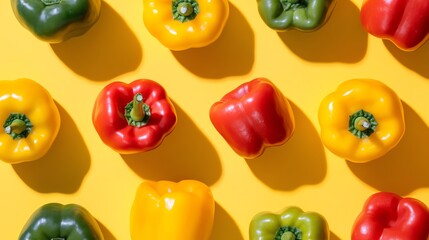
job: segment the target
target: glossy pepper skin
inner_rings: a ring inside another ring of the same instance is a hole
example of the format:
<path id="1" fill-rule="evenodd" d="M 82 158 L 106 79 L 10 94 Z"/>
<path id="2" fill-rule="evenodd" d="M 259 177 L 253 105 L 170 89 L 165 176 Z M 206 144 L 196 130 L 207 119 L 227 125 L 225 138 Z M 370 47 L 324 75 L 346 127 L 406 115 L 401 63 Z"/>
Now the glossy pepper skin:
<path id="1" fill-rule="evenodd" d="M 275 30 L 281 32 L 291 29 L 295 29 L 305 31 L 313 31 L 324 25 L 330 16 L 335 4 L 335 0 L 257 0 L 259 14 L 266 25 Z"/>
<path id="2" fill-rule="evenodd" d="M 361 8 L 360 15 L 361 22 L 365 30 L 372 35 L 383 39 L 387 39 L 394 43 L 399 48 L 406 51 L 412 51 L 417 49 L 426 42 L 429 36 L 429 1 L 425 0 L 364 0 Z"/>
<path id="3" fill-rule="evenodd" d="M 174 51 L 180 51 L 192 48 L 198 48 L 206 46 L 216 41 L 222 32 L 229 15 L 229 0 L 143 0 L 143 21 L 148 31 L 166 47 Z"/>
<path id="4" fill-rule="evenodd" d="M 0 160 L 12 164 L 36 160 L 42 158 L 50 149 L 59 131 L 61 123 L 59 111 L 50 93 L 42 86 L 36 82 L 30 79 L 18 79 L 16 80 L 0 80 L 0 119 L 3 129 L 0 133 Z"/>
<path id="5" fill-rule="evenodd" d="M 123 154 L 130 154 L 152 150 L 160 145 L 165 137 L 172 132 L 177 122 L 176 111 L 165 90 L 160 84 L 152 80 L 146 79 L 140 79 L 129 83 L 117 82 L 113 82 L 104 87 L 100 92 L 97 97 L 94 105 L 92 117 L 93 124 L 98 134 L 103 142 L 117 152 Z"/>
<path id="6" fill-rule="evenodd" d="M 95 219 L 84 207 L 76 204 L 68 204 L 64 205 L 59 203 L 49 203 L 42 206 L 33 213 L 23 228 L 21 234 L 20 232 L 19 240 L 93 240 L 104 240 L 104 238 L 97 221 Z"/>
<path id="7" fill-rule="evenodd" d="M 137 190 L 131 211 L 130 220 L 130 231 L 132 240 L 209 240 L 214 222 L 215 202 L 213 196 L 209 187 L 200 181 L 194 180 L 183 180 L 179 182 L 163 181 L 146 181 L 140 184 Z"/>
<path id="8" fill-rule="evenodd" d="M 210 109 L 210 118 L 212 123 L 216 129 L 236 153 L 241 156 L 248 159 L 256 158 L 261 155 L 266 147 L 273 146 L 277 146 L 285 143 L 292 137 L 295 127 L 295 122 L 293 112 L 291 106 L 288 101 L 272 82 L 265 78 L 257 78 L 242 84 L 221 98 L 221 100 L 214 103 Z"/>
<path id="9" fill-rule="evenodd" d="M 377 192 L 369 197 L 366 201 L 361 212 L 354 223 L 351 240 L 390 240 L 394 239 L 407 240 L 427 240 L 429 237 L 429 214 L 427 206 L 422 202 L 413 198 L 403 198 L 394 193 L 386 192 Z"/>
<path id="10" fill-rule="evenodd" d="M 316 240 L 329 240 L 330 233 L 328 224 L 325 218 L 321 214 L 314 212 L 305 212 L 299 207 L 292 206 L 285 209 L 279 214 L 268 212 L 262 212 L 255 215 L 251 221 L 249 228 L 249 240 Z"/>
<path id="11" fill-rule="evenodd" d="M 51 43 L 60 43 L 72 37 L 79 36 L 87 32 L 97 21 L 100 14 L 101 4 L 101 0 L 11 0 L 13 12 L 20 23 L 34 35 L 41 40 Z"/>
<path id="12" fill-rule="evenodd" d="M 400 99 L 394 91 L 382 82 L 370 79 L 352 79 L 341 83 L 335 91 L 327 95 L 321 102 L 319 108 L 318 117 L 321 130 L 321 139 L 323 144 L 332 152 L 338 156 L 352 162 L 361 163 L 367 162 L 381 157 L 387 153 L 399 143 L 405 131 L 405 124 L 403 107 Z"/>

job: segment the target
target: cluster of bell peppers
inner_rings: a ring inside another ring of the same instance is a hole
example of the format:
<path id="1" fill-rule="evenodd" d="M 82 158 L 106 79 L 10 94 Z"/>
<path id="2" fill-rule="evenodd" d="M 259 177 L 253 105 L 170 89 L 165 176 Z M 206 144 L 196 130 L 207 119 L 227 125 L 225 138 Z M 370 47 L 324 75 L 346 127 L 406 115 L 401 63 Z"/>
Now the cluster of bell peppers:
<path id="1" fill-rule="evenodd" d="M 165 181 L 145 181 L 138 186 L 130 213 L 130 235 L 132 240 L 143 240 L 147 239 L 162 240 L 166 239 L 177 240 L 209 240 L 213 226 L 215 210 L 215 200 L 209 187 L 203 183 L 195 180 L 183 180 L 179 182 Z M 351 235 L 351 240 L 382 240 L 386 239 L 425 240 L 429 237 L 429 210 L 424 203 L 416 199 L 408 197 L 404 198 L 394 193 L 388 192 L 377 192 L 369 197 L 364 204 L 353 225 Z M 103 234 L 96 219 L 82 206 L 75 204 L 48 203 L 42 206 L 33 213 L 23 227 L 18 239 L 22 240 L 43 239 L 71 239 L 104 240 Z M 297 206 L 290 206 L 277 213 L 266 211 L 255 214 L 249 225 L 249 240 L 330 240 L 330 234 L 328 222 L 319 212 L 305 212 Z"/>
<path id="2" fill-rule="evenodd" d="M 365 202 L 361 211 L 357 217 L 351 230 L 351 240 L 385 240 L 389 239 L 414 240 L 427 240 L 429 236 L 429 210 L 425 204 L 417 199 L 408 197 L 404 198 L 394 193 L 388 192 L 377 192 L 370 196 Z M 274 213 L 266 211 L 258 213 L 254 216 L 249 225 L 249 240 L 330 240 L 329 226 L 326 219 L 320 214 L 316 212 L 305 212 L 300 208 L 295 206 L 291 206 L 286 208 L 279 213 Z"/>
<path id="3" fill-rule="evenodd" d="M 339 156 L 354 162 L 366 162 L 381 157 L 392 149 L 400 140 L 404 132 L 404 120 L 401 99 L 386 85 L 376 80 L 364 79 L 353 79 L 341 83 L 336 90 L 323 99 L 319 108 L 319 120 L 321 128 L 321 138 L 326 147 Z M 139 79 L 130 83 L 112 82 L 102 89 L 96 99 L 93 110 L 93 124 L 103 142 L 119 153 L 126 154 L 152 150 L 161 144 L 164 138 L 173 131 L 177 118 L 174 107 L 165 90 L 158 82 L 146 79 Z M 211 121 L 220 134 L 237 154 L 246 158 L 255 158 L 261 155 L 266 147 L 283 144 L 290 139 L 294 131 L 295 123 L 292 108 L 287 99 L 271 81 L 265 78 L 256 78 L 237 87 L 211 106 L 209 113 Z M 191 239 L 208 239 L 213 222 L 214 200 L 209 188 L 200 182 L 190 180 L 176 183 L 166 181 L 142 183 L 137 192 L 131 215 L 131 234 L 134 239 L 156 239 L 173 238 L 180 231 L 180 236 Z M 12 163 L 35 160 L 41 157 L 48 151 L 58 132 L 60 123 L 59 113 L 54 101 L 46 90 L 34 81 L 27 79 L 19 79 L 12 81 L 0 81 L 0 104 L 4 130 L 0 137 L 1 147 L 5 149 L 2 160 Z M 264 236 L 273 236 L 280 239 L 311 239 L 314 235 L 318 239 L 327 239 L 328 226 L 322 216 L 314 213 L 304 213 L 298 208 L 289 208 L 279 215 L 268 213 L 258 214 L 252 221 L 250 234 L 252 239 L 260 239 Z M 52 225 L 38 224 L 36 220 L 32 220 L 23 231 L 23 236 L 28 236 L 45 231 L 64 232 L 57 229 L 70 226 L 63 226 L 57 216 L 59 211 L 68 211 L 74 213 L 76 227 L 85 222 L 83 228 L 90 228 L 90 234 L 100 234 L 88 214 L 75 206 L 65 207 L 57 205 L 48 205 L 36 213 L 33 218 Z M 367 209 L 362 215 L 374 215 L 373 219 L 359 217 L 354 229 L 367 228 L 369 224 L 384 226 L 377 217 L 380 212 L 371 212 L 375 208 L 385 210 L 386 206 L 401 206 L 405 204 L 404 210 L 409 210 L 425 222 L 427 212 L 423 204 L 406 199 L 402 201 L 400 197 L 381 193 L 374 201 L 368 200 Z M 192 206 L 195 214 L 191 216 L 186 211 L 188 222 L 192 220 L 194 228 L 183 231 L 178 219 L 182 218 L 187 205 Z M 401 226 L 405 224 L 412 225 L 412 232 L 421 236 L 428 233 L 414 230 L 415 223 L 400 218 L 396 223 Z M 164 217 L 154 222 L 153 218 L 158 215 Z M 16 84 L 27 86 L 26 88 L 15 88 Z M 45 218 L 51 218 L 57 220 L 52 223 Z M 361 239 L 358 232 L 355 239 Z M 412 214 L 405 211 L 404 216 Z M 175 231 L 163 231 L 166 228 Z"/>
<path id="4" fill-rule="evenodd" d="M 223 31 L 229 16 L 229 0 L 223 0 L 214 1 L 208 0 L 143 0 L 143 22 L 150 34 L 166 47 L 174 51 L 178 51 L 206 46 L 216 41 Z M 101 0 L 42 0 L 38 1 L 18 0 L 11 0 L 13 11 L 18 21 L 38 38 L 51 43 L 60 43 L 72 37 L 79 36 L 87 32 L 97 21 L 100 15 L 101 7 Z M 362 5 L 360 15 L 362 25 L 367 32 L 377 37 L 390 40 L 401 49 L 408 51 L 415 50 L 425 43 L 429 37 L 429 5 L 426 0 L 365 0 Z M 257 8 L 261 18 L 267 26 L 278 32 L 294 29 L 308 32 L 316 30 L 324 25 L 328 20 L 336 4 L 336 0 L 257 0 Z"/>

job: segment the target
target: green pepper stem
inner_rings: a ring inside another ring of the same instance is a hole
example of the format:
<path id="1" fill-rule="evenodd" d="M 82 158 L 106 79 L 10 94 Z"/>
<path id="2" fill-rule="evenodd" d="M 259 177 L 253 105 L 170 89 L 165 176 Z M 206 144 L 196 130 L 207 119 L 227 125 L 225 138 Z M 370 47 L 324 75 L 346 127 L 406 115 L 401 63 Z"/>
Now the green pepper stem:
<path id="1" fill-rule="evenodd" d="M 296 239 L 295 234 L 289 231 L 285 232 L 284 232 L 281 237 L 281 240 L 294 240 Z"/>
<path id="2" fill-rule="evenodd" d="M 197 1 L 195 0 L 173 0 L 172 3 L 172 9 L 173 19 L 182 22 L 186 22 L 195 19 L 199 12 L 199 6 Z"/>
<path id="3" fill-rule="evenodd" d="M 354 135 L 359 138 L 369 137 L 375 131 L 376 127 L 378 124 L 375 118 L 372 114 L 362 109 L 358 111 L 349 116 L 349 131 Z"/>
<path id="4" fill-rule="evenodd" d="M 359 117 L 354 120 L 354 126 L 357 130 L 362 131 L 364 131 L 371 127 L 371 124 L 367 118 L 363 117 Z"/>
<path id="5" fill-rule="evenodd" d="M 277 240 L 301 240 L 302 238 L 302 232 L 298 227 L 292 226 L 281 226 L 277 231 L 274 239 Z"/>
<path id="6" fill-rule="evenodd" d="M 281 3 L 283 8 L 283 11 L 296 10 L 302 8 L 306 8 L 308 5 L 308 1 L 302 0 L 280 0 Z"/>
<path id="7" fill-rule="evenodd" d="M 33 126 L 31 122 L 28 117 L 24 114 L 18 113 L 11 113 L 3 125 L 3 126 L 5 133 L 11 136 L 13 140 L 18 139 L 25 138 L 29 135 L 31 131 Z"/>
<path id="8" fill-rule="evenodd" d="M 187 2 L 183 2 L 177 5 L 179 6 L 177 7 L 178 11 L 179 14 L 186 17 L 187 16 L 188 16 L 193 13 L 193 8 L 191 4 L 192 3 Z"/>
<path id="9" fill-rule="evenodd" d="M 47 6 L 52 5 L 53 5 L 61 3 L 62 0 L 40 0 L 43 4 Z"/>
<path id="10" fill-rule="evenodd" d="M 150 119 L 151 115 L 151 111 L 149 105 L 144 102 L 144 99 L 141 93 L 136 93 L 138 94 L 135 94 L 132 101 L 126 105 L 125 109 L 125 113 L 124 115 L 128 123 L 128 125 L 137 127 L 141 127 L 147 125 Z"/>
<path id="11" fill-rule="evenodd" d="M 25 122 L 23 120 L 19 119 L 16 119 L 12 121 L 12 123 L 4 128 L 6 133 L 9 134 L 13 134 L 11 133 L 17 134 L 21 134 L 26 129 Z"/>
<path id="12" fill-rule="evenodd" d="M 143 97 L 141 93 L 139 93 L 135 95 L 133 99 L 133 106 L 130 113 L 132 120 L 136 121 L 140 121 L 144 118 L 145 114 L 144 110 L 143 109 L 143 105 L 145 104 L 143 101 Z"/>

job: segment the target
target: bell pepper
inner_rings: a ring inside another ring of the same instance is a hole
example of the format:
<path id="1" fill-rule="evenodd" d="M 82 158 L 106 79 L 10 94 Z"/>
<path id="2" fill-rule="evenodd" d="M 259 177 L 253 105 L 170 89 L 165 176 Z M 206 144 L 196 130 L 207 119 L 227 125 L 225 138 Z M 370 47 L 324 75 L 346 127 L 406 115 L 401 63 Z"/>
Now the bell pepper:
<path id="1" fill-rule="evenodd" d="M 33 213 L 23 228 L 19 236 L 19 240 L 41 240 L 45 239 L 58 240 L 103 240 L 104 238 L 98 223 L 88 210 L 81 206 L 76 204 L 68 204 L 64 205 L 59 203 L 49 203 L 42 206 Z"/>
<path id="2" fill-rule="evenodd" d="M 70 38 L 82 35 L 88 31 L 97 21 L 100 14 L 101 0 L 11 0 L 13 11 L 19 23 L 39 39 L 51 43 L 60 43 Z"/>
<path id="3" fill-rule="evenodd" d="M 166 136 L 172 132 L 176 124 L 177 119 L 175 109 L 164 88 L 158 83 L 152 80 L 146 79 L 139 79 L 128 84 L 121 82 L 113 82 L 104 87 L 97 96 L 93 109 L 92 120 L 95 128 L 99 136 L 103 142 L 117 152 L 123 154 L 130 154 L 152 150 L 160 145 Z"/>
<path id="4" fill-rule="evenodd" d="M 255 215 L 252 219 L 249 228 L 249 240 L 329 240 L 329 227 L 325 218 L 320 214 L 316 212 L 305 212 L 299 207 L 292 206 L 284 209 L 280 214 L 269 212 L 261 212 Z"/>
<path id="5" fill-rule="evenodd" d="M 366 201 L 361 212 L 355 221 L 352 232 L 351 240 L 390 240 L 394 239 L 403 240 L 425 240 L 429 239 L 429 212 L 427 206 L 422 202 L 413 198 L 403 198 L 395 193 L 385 192 L 377 192 L 369 197 Z"/>
<path id="6" fill-rule="evenodd" d="M 0 80 L 0 121 L 3 125 L 3 131 L 0 132 L 0 160 L 12 164 L 36 160 L 41 158 L 47 153 L 54 141 L 60 129 L 60 113 L 50 93 L 42 86 L 33 80 L 27 79 L 19 79 L 15 80 Z"/>
<path id="7" fill-rule="evenodd" d="M 151 35 L 160 41 L 163 45 L 171 50 L 178 51 L 194 48 L 204 47 L 216 41 L 222 32 L 229 15 L 229 4 L 228 0 L 218 0 L 214 1 L 210 0 L 143 0 L 143 18 L 144 24 Z"/>
<path id="8" fill-rule="evenodd" d="M 213 196 L 209 187 L 200 181 L 194 180 L 183 180 L 179 182 L 163 181 L 146 181 L 141 183 L 138 187 L 132 207 L 130 217 L 130 231 L 132 240 L 145 240 L 149 239 L 154 240 L 209 240 L 214 222 L 215 202 Z"/>
<path id="9" fill-rule="evenodd" d="M 257 78 L 242 84 L 228 93 L 210 107 L 210 118 L 213 125 L 234 151 L 239 155 L 245 158 L 250 159 L 260 156 L 264 151 L 266 147 L 282 145 L 290 139 L 293 134 L 295 127 L 295 122 L 293 112 L 288 100 L 283 95 L 271 81 L 266 78 Z"/>
<path id="10" fill-rule="evenodd" d="M 411 51 L 415 50 L 425 43 L 429 36 L 429 2 L 426 0 L 364 0 L 360 12 L 360 18 L 364 29 L 369 33 L 376 37 L 388 40 L 392 42 L 399 48 L 406 51 Z"/>
<path id="11" fill-rule="evenodd" d="M 319 28 L 325 24 L 330 16 L 335 4 L 335 0 L 257 0 L 258 10 L 260 16 L 267 26 L 279 32 L 285 31 L 291 29 L 295 29 L 305 31 L 313 31 Z"/>
<path id="12" fill-rule="evenodd" d="M 335 91 L 327 95 L 322 101 L 319 107 L 318 117 L 321 131 L 321 139 L 323 144 L 332 152 L 338 156 L 352 162 L 361 163 L 367 162 L 381 157 L 394 148 L 400 141 L 405 131 L 404 113 L 401 100 L 393 90 L 383 83 L 379 81 L 370 79 L 353 79 L 341 83 Z"/>

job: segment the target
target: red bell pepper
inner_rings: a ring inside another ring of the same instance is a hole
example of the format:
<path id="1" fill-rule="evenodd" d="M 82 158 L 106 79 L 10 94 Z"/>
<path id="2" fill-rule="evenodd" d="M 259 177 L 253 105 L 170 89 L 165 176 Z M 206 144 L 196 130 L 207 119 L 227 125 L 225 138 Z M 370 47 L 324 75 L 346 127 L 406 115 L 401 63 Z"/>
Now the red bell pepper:
<path id="1" fill-rule="evenodd" d="M 377 37 L 390 40 L 398 47 L 403 50 L 410 51 L 414 50 L 420 47 L 429 37 L 429 0 L 364 0 L 361 9 L 360 16 L 363 27 L 369 33 Z"/>
<path id="2" fill-rule="evenodd" d="M 266 147 L 284 144 L 292 136 L 295 127 L 294 116 L 289 102 L 273 84 L 272 82 L 265 78 L 257 78 L 239 86 L 232 91 L 226 94 L 223 98 L 212 105 L 210 109 L 210 118 L 213 125 L 221 135 L 236 153 L 241 156 L 248 159 L 255 158 L 261 155 Z"/>
<path id="3" fill-rule="evenodd" d="M 360 214 L 354 223 L 352 235 L 352 240 L 427 240 L 429 236 L 429 211 L 425 204 L 418 200 L 413 198 L 403 198 L 393 193 L 385 192 L 380 192 L 374 194 L 368 198 Z"/>
<path id="4" fill-rule="evenodd" d="M 151 150 L 159 146 L 165 137 L 174 129 L 177 119 L 175 109 L 165 90 L 161 85 L 154 81 L 146 79 L 140 79 L 129 83 L 115 82 L 111 83 L 104 87 L 97 97 L 95 103 L 93 110 L 92 119 L 94 126 L 102 141 L 114 150 L 122 154 L 129 154 Z"/>

